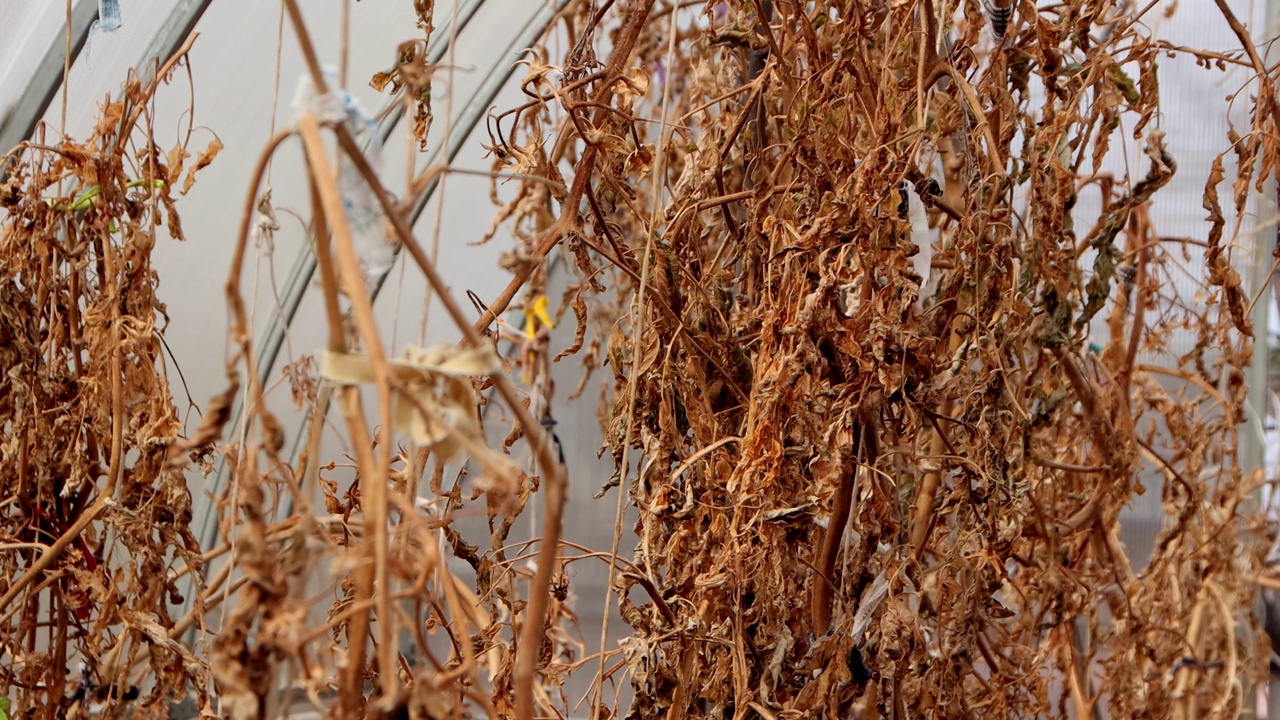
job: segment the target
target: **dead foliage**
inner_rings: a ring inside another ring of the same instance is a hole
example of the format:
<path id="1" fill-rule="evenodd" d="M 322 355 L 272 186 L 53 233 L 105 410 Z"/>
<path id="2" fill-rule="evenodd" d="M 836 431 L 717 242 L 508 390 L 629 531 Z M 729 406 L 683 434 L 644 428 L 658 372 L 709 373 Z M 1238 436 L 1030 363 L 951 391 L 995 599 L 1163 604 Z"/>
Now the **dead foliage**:
<path id="1" fill-rule="evenodd" d="M 152 95 L 185 60 L 187 45 L 145 86 L 132 76 L 119 100 L 105 105 L 89 138 L 24 143 L 6 156 L 0 236 L 0 397 L 0 472 L 6 479 L 0 523 L 0 654 L 0 694 L 13 714 L 87 718 L 92 706 L 105 717 L 120 717 L 128 699 L 138 717 L 167 717 L 170 704 L 193 688 L 202 705 L 211 711 L 207 667 L 176 639 L 204 610 L 201 549 L 191 530 L 192 498 L 179 463 L 170 462 L 183 424 L 171 398 L 169 369 L 161 337 L 167 320 L 150 255 L 163 236 L 183 239 L 174 200 L 221 148 L 216 138 L 183 175 L 193 133 L 186 127 L 181 143 L 166 151 L 153 134 L 147 107 Z M 183 601 L 177 581 L 187 567 L 196 574 L 193 616 L 173 618 L 170 608 Z"/>
<path id="2" fill-rule="evenodd" d="M 295 677 L 314 700 L 336 688 L 335 716 L 401 711 L 423 718 L 468 710 L 524 720 L 577 707 L 560 692 L 569 673 L 596 671 L 591 716 L 619 714 L 602 696 L 606 682 L 624 672 L 635 694 L 630 717 L 742 717 L 1091 714 L 1103 704 L 1114 717 L 1234 715 L 1263 654 L 1250 605 L 1263 542 L 1242 543 L 1255 521 L 1242 504 L 1252 488 L 1237 453 L 1252 330 L 1217 196 L 1221 163 L 1206 175 L 1205 281 L 1197 298 L 1181 297 L 1171 283 L 1174 252 L 1152 225 L 1150 209 L 1179 166 L 1152 120 L 1160 107 L 1155 71 L 1162 47 L 1133 7 L 1069 1 L 1047 10 L 908 2 L 871 7 L 716 1 L 692 10 L 644 0 L 628 3 L 570 3 L 561 17 L 571 43 L 564 57 L 528 53 L 524 105 L 490 118 L 495 169 L 527 178 L 497 212 L 519 241 L 502 263 L 515 277 L 496 299 L 471 298 L 481 317 L 468 323 L 359 151 L 348 126 L 305 112 L 265 150 L 256 177 L 278 145 L 296 134 L 307 148 L 315 245 L 330 330 L 318 380 L 289 371 L 313 419 L 307 450 L 297 462 L 281 454 L 280 422 L 266 411 L 238 283 L 259 188 L 251 186 L 228 290 L 237 349 L 228 372 L 247 381 L 250 410 L 233 451 L 236 494 L 223 506 L 245 580 L 218 636 L 213 663 L 228 714 L 253 718 L 272 708 L 280 678 Z M 630 561 L 609 549 L 620 613 L 633 632 L 622 648 L 584 657 L 566 629 L 574 619 L 559 538 L 565 481 L 552 450 L 547 260 L 561 247 L 577 274 L 563 298 L 579 324 L 570 351 L 611 371 L 603 422 L 640 543 Z M 384 348 L 321 137 L 327 129 L 371 184 L 398 242 L 464 333 L 462 349 Z M 1160 487 L 1167 524 L 1151 557 L 1136 564 L 1119 540 L 1119 511 L 1148 484 Z M 1233 212 L 1241 220 L 1248 186 L 1274 172 L 1274 109 L 1261 100 L 1246 138 L 1232 138 L 1242 175 Z M 517 418 L 501 449 L 531 439 L 537 463 L 520 470 L 484 445 L 481 425 L 466 413 L 491 386 Z M 317 553 L 333 561 L 341 590 L 322 627 L 310 627 L 303 592 Z M 403 87 L 426 133 L 428 69 L 418 45 L 379 86 Z M 344 467 L 322 463 L 317 423 L 338 402 L 354 455 Z M 534 491 L 546 501 L 537 551 L 515 552 L 507 536 Z M 1128 179 L 1102 172 L 1121 126 L 1145 152 Z M 461 451 L 479 462 L 474 494 L 446 481 L 444 459 Z M 473 506 L 489 518 L 489 548 L 470 543 L 451 523 Z M 1262 99 L 1273 84 L 1254 54 L 1201 53 L 1204 62 L 1251 64 Z M 1078 195 L 1097 187 L 1104 203 L 1089 228 L 1075 226 Z M 319 90 L 326 86 L 293 3 L 286 2 Z M 1171 358 L 1171 334 L 1190 329 L 1198 350 Z M 513 307 L 525 311 L 524 333 L 493 326 Z M 478 579 L 470 588 L 443 561 L 450 556 L 468 563 Z M 275 518 L 280 489 L 293 498 L 295 518 Z M 366 417 L 358 385 L 376 395 L 377 420 Z M 518 356 L 498 358 L 497 339 L 515 340 Z M 1103 343 L 1090 347 L 1094 316 L 1107 327 Z M 318 490 L 329 515 L 313 515 L 308 498 Z M 431 499 L 415 497 L 425 475 Z"/>
<path id="3" fill-rule="evenodd" d="M 452 712 L 481 710 L 492 716 L 531 711 L 536 669 L 545 667 L 552 644 L 564 644 L 565 595 L 554 590 L 565 472 L 525 393 L 517 391 L 491 338 L 472 328 L 359 147 L 347 119 L 327 113 L 329 88 L 294 0 L 284 3 L 302 48 L 317 97 L 301 106 L 294 126 L 277 134 L 263 151 L 250 186 L 227 288 L 233 349 L 227 368 L 234 389 L 243 380 L 248 397 L 237 433 L 243 440 L 228 445 L 230 489 L 218 504 L 226 546 L 236 548 L 233 573 L 241 578 L 209 658 L 223 712 L 230 718 L 259 718 L 281 712 L 298 688 L 322 711 L 336 717 L 396 716 L 447 717 Z M 308 412 L 307 447 L 296 460 L 285 451 L 280 420 L 268 410 L 240 282 L 255 214 L 271 214 L 269 198 L 258 193 L 268 162 L 280 145 L 293 137 L 303 143 L 312 193 L 311 231 L 328 326 L 327 348 L 317 355 L 318 378 L 302 363 L 286 369 L 295 398 Z M 365 179 L 397 244 L 428 282 L 464 336 L 464 347 L 386 348 L 373 314 L 370 293 L 323 136 L 333 134 L 344 160 Z M 430 68 L 421 65 L 421 44 L 402 45 L 396 71 L 374 77 L 375 87 L 389 86 L 416 110 L 413 134 L 422 141 L 430 124 Z M 531 444 L 537 467 L 523 469 L 487 444 L 478 406 L 486 388 L 493 388 L 516 420 L 519 434 Z M 534 488 L 545 496 L 546 535 L 535 568 L 511 551 L 506 538 Z M 483 555 L 451 526 L 455 516 L 482 496 L 492 544 Z M 323 422 L 332 403 L 340 410 L 352 453 L 340 463 L 321 461 Z M 316 626 L 310 583 L 318 574 L 336 600 Z M 445 564 L 449 555 L 469 563 L 477 578 L 473 589 Z M 445 465 L 461 454 L 473 464 L 445 487 Z M 421 29 L 432 31 L 432 2 L 415 3 Z M 442 168 L 432 167 L 410 185 L 420 189 Z M 419 485 L 429 469 L 430 499 L 419 497 Z M 367 416 L 362 391 L 375 400 L 376 416 Z M 312 500 L 319 497 L 327 513 L 317 514 Z"/>
<path id="4" fill-rule="evenodd" d="M 1239 456 L 1253 307 L 1232 255 L 1249 193 L 1274 174 L 1280 154 L 1275 82 L 1238 20 L 1218 2 L 1245 51 L 1176 48 L 1148 34 L 1147 4 L 1070 0 L 1043 8 L 1010 2 L 579 1 L 566 3 L 556 28 L 569 39 L 564 56 L 528 52 L 522 105 L 489 118 L 495 176 L 518 178 L 492 194 L 518 243 L 503 259 L 512 281 L 496 298 L 471 297 L 479 319 L 463 312 L 406 223 L 404 209 L 385 191 L 346 123 L 317 101 L 267 143 L 248 190 L 228 286 L 230 378 L 191 438 L 181 441 L 160 357 L 150 248 L 161 220 L 180 238 L 171 196 L 188 153 L 136 145 L 144 88 L 109 107 L 89 142 L 26 147 L 11 166 L 3 239 L 4 467 L 18 489 L 5 496 L 0 688 L 23 702 L 72 703 L 64 667 L 73 655 L 114 679 L 145 657 L 154 677 L 148 708 L 191 683 L 205 700 L 211 674 L 224 717 L 274 717 L 298 688 L 331 717 L 563 717 L 583 709 L 562 691 L 571 673 L 595 674 L 589 716 L 745 718 L 967 716 L 1235 717 L 1267 654 L 1252 606 L 1268 536 L 1246 500 L 1257 484 Z M 265 228 L 275 213 L 259 184 L 283 142 L 301 141 L 311 190 L 311 233 L 328 327 L 326 347 L 283 371 L 307 420 L 304 452 L 290 456 L 281 420 L 269 411 L 240 280 L 256 217 Z M 581 548 L 560 537 L 567 479 L 554 444 L 550 363 L 578 354 L 586 377 L 607 365 L 601 422 L 618 470 L 608 485 L 635 514 L 636 550 Z M 431 287 L 464 338 L 460 347 L 389 348 L 375 318 L 325 136 L 367 181 L 401 253 Z M 1168 52 L 1252 70 L 1248 131 L 1227 138 L 1235 162 L 1181 169 L 1159 128 L 1158 62 Z M 566 568 L 579 560 L 610 563 L 617 610 L 632 632 L 619 649 L 581 647 Z M 195 572 L 220 556 L 233 556 L 210 582 L 226 612 L 201 655 L 173 641 L 210 606 L 174 623 L 165 596 L 175 557 Z M 225 460 L 228 491 L 218 500 L 223 546 L 200 549 L 187 530 L 191 502 L 178 467 Z M 1163 239 L 1151 217 L 1175 173 L 1204 174 L 1205 238 Z M 397 46 L 395 68 L 373 78 L 411 107 L 419 144 L 431 129 L 431 72 L 420 40 Z M 1144 491 L 1159 491 L 1165 523 L 1150 558 L 1133 558 L 1120 540 L 1119 511 Z M 317 95 L 329 90 L 294 0 L 284 0 Z M 336 404 L 349 456 L 322 457 L 324 419 Z M 500 448 L 487 446 L 483 409 L 500 404 L 514 421 Z M 537 492 L 541 537 L 514 545 L 508 535 Z M 1127 177 L 1109 175 L 1105 160 L 1130 139 L 1144 152 Z M 1194 254 L 1206 273 L 1190 298 L 1172 280 Z M 468 512 L 486 517 L 490 537 L 475 545 L 453 523 Z M 569 348 L 552 348 L 550 328 L 572 309 L 577 328 Z M 549 259 L 568 258 L 569 288 L 552 295 Z M 627 710 L 603 694 L 624 677 L 635 695 Z M 436 3 L 414 0 L 419 26 L 430 40 Z M 334 600 L 317 621 L 313 580 L 320 574 Z M 1082 221 L 1075 207 L 1085 191 L 1102 196 L 1101 209 Z M 416 193 L 445 168 L 430 167 L 408 186 Z M 533 459 L 522 466 L 507 454 L 523 439 Z M 451 571 L 449 557 L 471 566 L 474 584 Z M 1233 206 L 1222 208 L 1217 188 L 1231 179 Z M 523 310 L 522 329 L 501 319 Z"/>
<path id="5" fill-rule="evenodd" d="M 1152 35 L 1143 19 L 1155 5 L 1073 0 L 1043 7 L 1007 2 L 798 3 L 787 0 L 709 1 L 680 13 L 668 2 L 580 4 L 570 52 L 555 63 L 534 58 L 524 85 L 530 103 L 495 119 L 497 163 L 543 177 L 572 164 L 567 199 L 529 183 L 506 208 L 532 266 L 561 246 L 576 264 L 576 293 L 604 322 L 578 328 L 592 366 L 605 361 L 614 373 L 603 420 L 619 483 L 637 514 L 634 571 L 615 575 L 622 616 L 635 634 L 622 648 L 636 698 L 629 717 L 1005 717 L 1107 710 L 1112 717 L 1234 717 L 1268 654 L 1253 615 L 1254 576 L 1268 538 L 1244 503 L 1257 482 L 1243 467 L 1238 444 L 1254 332 L 1217 187 L 1227 180 L 1221 157 L 1212 168 L 1180 168 L 1153 119 L 1161 109 L 1156 69 L 1165 52 L 1191 53 L 1208 69 L 1239 65 L 1252 72 L 1248 130 L 1223 139 L 1236 155 L 1234 228 L 1244 219 L 1246 196 L 1277 168 L 1276 71 L 1263 66 L 1243 25 L 1218 2 L 1245 51 L 1175 49 Z M 1203 245 L 1164 241 L 1150 218 L 1164 187 L 1178 171 L 1205 177 Z M 1151 558 L 1131 557 L 1119 538 L 1119 514 L 1135 495 L 1160 491 L 1165 523 Z M 1195 252 L 1208 270 L 1191 297 L 1174 286 L 1178 263 Z M 1128 177 L 1112 177 L 1103 161 L 1130 138 L 1143 152 Z M 1074 206 L 1085 192 L 1101 192 L 1102 210 L 1081 222 Z M 1174 333 L 1194 335 L 1194 352 L 1170 354 Z"/>

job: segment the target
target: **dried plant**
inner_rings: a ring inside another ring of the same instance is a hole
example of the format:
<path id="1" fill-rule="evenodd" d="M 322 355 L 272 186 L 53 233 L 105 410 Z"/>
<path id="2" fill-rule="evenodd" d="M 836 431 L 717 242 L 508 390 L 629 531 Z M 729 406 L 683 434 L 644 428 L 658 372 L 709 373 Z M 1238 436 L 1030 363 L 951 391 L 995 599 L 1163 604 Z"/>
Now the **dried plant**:
<path id="1" fill-rule="evenodd" d="M 0 471 L 7 478 L 0 527 L 5 542 L 0 557 L 0 696 L 10 701 L 10 712 L 47 717 L 87 717 L 91 706 L 102 705 L 107 716 L 119 716 L 126 700 L 145 692 L 134 706 L 140 717 L 167 717 L 170 704 L 193 688 L 208 709 L 208 669 L 178 638 L 203 610 L 202 551 L 191 530 L 192 500 L 180 465 L 168 463 L 169 451 L 177 446 L 182 425 L 173 403 L 161 336 L 166 317 L 150 255 L 159 237 L 183 238 L 174 202 L 221 147 L 216 139 L 189 165 L 190 127 L 182 143 L 165 152 L 152 133 L 148 104 L 157 87 L 185 60 L 186 46 L 146 85 L 132 77 L 120 100 L 105 105 L 92 136 L 80 142 L 65 138 L 56 144 L 24 143 L 6 157 L 0 226 L 0 359 L 6 370 L 0 385 L 0 415 L 3 425 Z M 173 618 L 170 605 L 182 602 L 177 580 L 183 567 L 196 574 L 193 616 Z M 144 666 L 149 682 L 139 682 L 134 665 Z"/>
<path id="2" fill-rule="evenodd" d="M 1259 483 L 1239 455 L 1253 308 L 1233 255 L 1250 191 L 1274 175 L 1280 155 L 1276 81 L 1224 0 L 1216 3 L 1245 50 L 1177 48 L 1148 33 L 1144 7 L 1104 0 L 1068 0 L 1046 8 L 1003 0 L 797 3 L 791 0 L 571 0 L 557 16 L 570 50 L 559 58 L 538 47 L 525 54 L 524 104 L 489 118 L 495 182 L 495 227 L 512 231 L 508 288 L 466 316 L 413 235 L 404 212 L 446 167 L 427 168 L 397 205 L 359 148 L 346 119 L 319 100 L 267 143 L 249 188 L 227 287 L 231 345 L 227 384 L 191 437 L 181 439 L 162 363 L 150 251 L 159 218 L 180 238 L 172 195 L 188 156 L 184 146 L 161 156 L 140 109 L 155 88 L 132 85 L 85 144 L 27 145 L 12 160 L 4 193 L 3 351 L 9 357 L 2 462 L 18 488 L 6 499 L 0 690 L 30 706 L 78 707 L 64 668 L 83 658 L 98 688 L 120 683 L 141 658 L 150 662 L 147 710 L 191 686 L 226 718 L 276 717 L 297 687 L 331 717 L 565 717 L 580 710 L 562 691 L 570 674 L 594 674 L 590 717 L 1033 717 L 1235 717 L 1267 654 L 1252 607 L 1270 534 L 1247 500 Z M 240 281 L 255 220 L 274 214 L 259 186 L 276 149 L 293 138 L 303 143 L 312 198 L 310 232 L 328 324 L 327 348 L 283 371 L 308 418 L 304 453 L 285 453 L 284 423 L 269 410 Z M 379 329 L 324 135 L 367 183 L 401 252 L 432 289 L 463 336 L 460 347 L 388 348 Z M 553 444 L 551 363 L 578 354 L 587 379 L 607 364 L 601 411 L 619 511 L 613 548 L 581 548 L 560 537 L 568 477 Z M 1252 72 L 1248 128 L 1210 168 L 1180 168 L 1157 125 L 1161 54 L 1190 53 L 1207 67 L 1241 66 Z M 631 629 L 621 648 L 582 654 L 565 566 L 586 558 L 609 562 L 616 612 Z M 395 46 L 396 66 L 372 78 L 409 107 L 417 147 L 431 139 L 431 72 L 422 39 Z M 187 530 L 191 501 L 179 470 L 222 458 L 230 481 L 219 505 L 223 546 L 201 549 Z M 1175 173 L 1204 175 L 1205 239 L 1175 241 L 1161 236 L 1151 214 Z M 1119 539 L 1119 512 L 1138 493 L 1159 488 L 1165 523 L 1151 557 L 1133 557 Z M 338 404 L 352 457 L 326 458 L 320 432 L 331 404 Z M 284 0 L 317 95 L 329 90 L 294 0 Z M 226 603 L 223 619 L 197 651 L 174 641 L 215 602 Z M 172 581 L 187 571 L 198 575 L 195 607 L 185 620 L 171 619 Z M 514 424 L 499 448 L 486 444 L 484 407 L 502 402 Z M 1145 151 L 1129 178 L 1105 172 L 1125 133 Z M 513 546 L 509 532 L 536 492 L 542 536 Z M 577 322 L 570 347 L 552 348 L 550 296 Z M 488 548 L 472 543 L 453 522 L 471 510 L 488 518 Z M 318 617 L 308 585 L 317 573 L 333 576 L 337 600 Z M 1206 270 L 1191 298 L 1173 280 L 1194 254 Z M 605 698 L 605 685 L 625 674 L 634 696 L 629 709 Z M 460 456 L 470 460 L 471 496 L 444 474 Z M 435 2 L 414 0 L 419 29 L 436 33 Z M 636 549 L 623 557 L 624 503 L 635 515 Z M 521 468 L 504 454 L 524 439 L 536 462 Z M 557 253 L 571 261 L 566 291 L 548 266 Z M 513 308 L 525 314 L 525 329 L 508 334 L 501 319 Z M 472 566 L 474 586 L 449 570 L 449 556 Z M 1076 206 L 1086 191 L 1103 198 L 1092 217 Z M 203 566 L 234 554 L 206 585 Z M 1232 209 L 1217 200 L 1232 168 Z M 234 416 L 235 440 L 218 446 Z"/>
<path id="3" fill-rule="evenodd" d="M 1006 2 L 798 3 L 785 0 L 709 1 L 685 15 L 663 2 L 580 4 L 572 50 L 556 65 L 534 63 L 524 86 L 534 96 L 493 143 L 500 163 L 543 177 L 573 159 L 572 189 L 555 216 L 545 189 L 531 184 L 508 207 L 533 266 L 561 243 L 576 262 L 575 308 L 596 306 L 611 325 L 579 326 L 579 341 L 614 370 L 606 435 L 627 500 L 638 511 L 635 571 L 615 575 L 622 616 L 635 634 L 623 647 L 635 694 L 629 717 L 846 717 L 1090 715 L 1103 704 L 1112 717 L 1235 717 L 1267 654 L 1251 606 L 1267 534 L 1244 504 L 1257 482 L 1243 470 L 1238 443 L 1253 336 L 1218 194 L 1225 165 L 1181 170 L 1205 175 L 1206 238 L 1198 297 L 1182 296 L 1172 281 L 1184 244 L 1162 241 L 1149 211 L 1178 167 L 1153 120 L 1161 105 L 1155 70 L 1162 52 L 1192 53 L 1205 67 L 1240 65 L 1255 73 L 1248 135 L 1225 138 L 1236 155 L 1235 222 L 1240 227 L 1248 192 L 1277 169 L 1276 71 L 1263 66 L 1245 29 L 1223 1 L 1217 5 L 1246 50 L 1234 53 L 1173 47 L 1150 35 L 1141 19 L 1154 4 L 1070 1 L 1043 8 Z M 1119 540 L 1119 511 L 1154 481 L 1167 521 L 1151 558 L 1132 558 Z M 1146 152 L 1130 178 L 1101 171 L 1124 127 Z M 1076 199 L 1096 185 L 1102 210 L 1077 228 Z M 604 67 L 592 54 L 601 28 L 612 28 L 613 55 Z M 1196 351 L 1171 356 L 1170 336 L 1190 330 Z M 1093 316 L 1105 317 L 1107 334 L 1090 350 Z M 638 584 L 651 601 L 633 605 L 627 592 Z"/>

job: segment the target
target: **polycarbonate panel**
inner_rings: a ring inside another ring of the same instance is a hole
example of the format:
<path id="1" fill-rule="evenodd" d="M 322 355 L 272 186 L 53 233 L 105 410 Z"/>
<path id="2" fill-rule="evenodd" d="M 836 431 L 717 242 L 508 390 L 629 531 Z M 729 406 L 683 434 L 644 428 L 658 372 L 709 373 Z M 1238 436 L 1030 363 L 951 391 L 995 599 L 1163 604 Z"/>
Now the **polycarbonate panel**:
<path id="1" fill-rule="evenodd" d="M 1 0 L 0 5 L 0 126 L 13 108 L 22 98 L 36 69 L 43 59 L 50 44 L 65 32 L 66 3 L 58 0 Z M 91 3 L 97 0 L 78 0 Z M 1 153 L 9 148 L 0 148 Z"/>
<path id="2" fill-rule="evenodd" d="M 66 131 L 71 137 L 82 138 L 93 128 L 101 105 L 109 99 L 117 99 L 131 69 L 140 62 L 142 54 L 173 8 L 176 0 L 125 0 L 119 3 L 121 26 L 114 30 L 107 31 L 95 26 L 71 69 L 65 88 L 67 100 Z M 43 119 L 51 129 L 60 129 L 63 95 L 61 90 L 44 114 Z"/>

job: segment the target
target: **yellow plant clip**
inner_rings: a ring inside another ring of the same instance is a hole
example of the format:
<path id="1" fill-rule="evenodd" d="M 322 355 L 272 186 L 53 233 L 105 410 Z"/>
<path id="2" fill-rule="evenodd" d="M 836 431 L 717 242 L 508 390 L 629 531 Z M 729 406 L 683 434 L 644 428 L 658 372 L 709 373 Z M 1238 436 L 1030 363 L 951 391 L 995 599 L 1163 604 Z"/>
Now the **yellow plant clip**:
<path id="1" fill-rule="evenodd" d="M 540 324 L 549 329 L 553 328 L 554 324 L 547 310 L 548 300 L 545 295 L 541 295 L 533 302 L 531 307 L 526 307 L 524 311 L 526 317 L 525 328 L 525 335 L 528 340 L 533 340 L 536 336 Z"/>

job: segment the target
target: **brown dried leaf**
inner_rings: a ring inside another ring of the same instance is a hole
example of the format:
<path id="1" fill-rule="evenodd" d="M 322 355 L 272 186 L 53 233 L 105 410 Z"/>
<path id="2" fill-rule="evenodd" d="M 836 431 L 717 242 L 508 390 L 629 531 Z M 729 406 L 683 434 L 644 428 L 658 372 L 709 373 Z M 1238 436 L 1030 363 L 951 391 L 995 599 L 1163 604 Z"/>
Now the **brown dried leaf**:
<path id="1" fill-rule="evenodd" d="M 195 174 L 200 170 L 212 163 L 214 159 L 224 146 L 216 136 L 210 142 L 206 149 L 199 154 L 195 163 L 187 172 L 182 184 L 181 194 L 185 195 L 195 183 Z M 187 156 L 184 151 L 183 157 Z M 176 170 L 174 174 L 176 178 Z"/>

